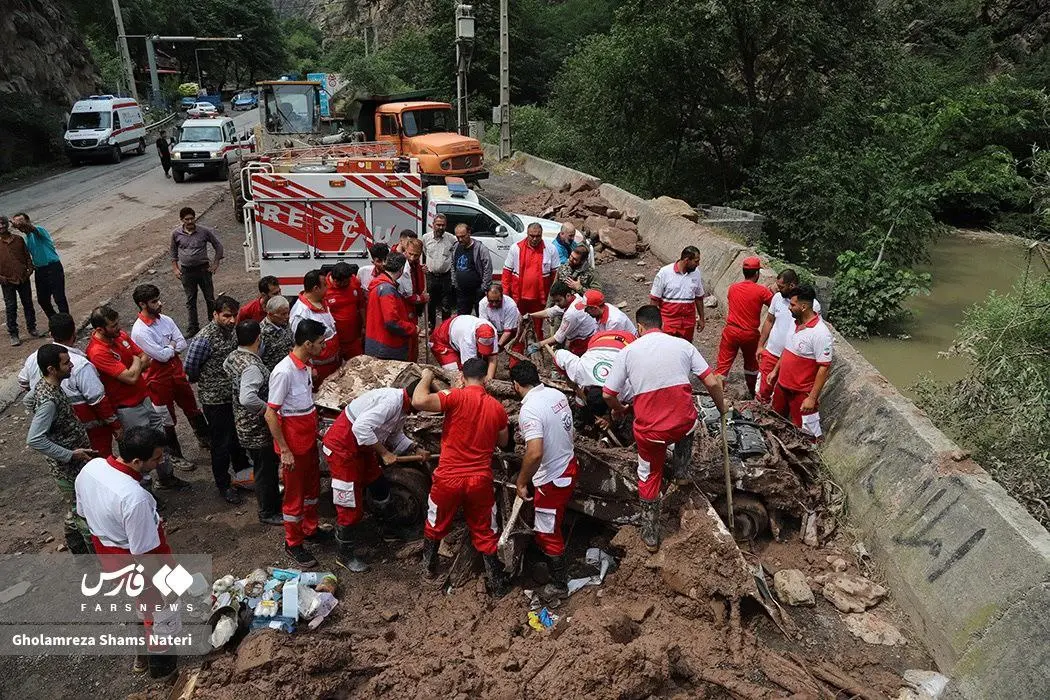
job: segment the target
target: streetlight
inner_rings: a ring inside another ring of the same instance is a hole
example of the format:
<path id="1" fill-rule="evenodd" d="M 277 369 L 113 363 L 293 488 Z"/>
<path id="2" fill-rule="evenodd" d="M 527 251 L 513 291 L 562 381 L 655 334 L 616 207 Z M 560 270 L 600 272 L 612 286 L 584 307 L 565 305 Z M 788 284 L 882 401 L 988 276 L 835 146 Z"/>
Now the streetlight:
<path id="1" fill-rule="evenodd" d="M 199 89 L 204 89 L 202 81 L 202 76 L 200 67 L 199 56 L 199 52 L 204 51 L 213 51 L 215 48 L 194 48 L 197 73 L 197 81 Z"/>

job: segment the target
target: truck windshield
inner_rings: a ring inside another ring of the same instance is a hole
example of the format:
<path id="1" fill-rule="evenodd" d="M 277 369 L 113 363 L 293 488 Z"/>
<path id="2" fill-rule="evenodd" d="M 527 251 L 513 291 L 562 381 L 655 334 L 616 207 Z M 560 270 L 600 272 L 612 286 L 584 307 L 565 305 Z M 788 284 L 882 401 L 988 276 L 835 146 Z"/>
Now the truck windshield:
<path id="1" fill-rule="evenodd" d="M 221 128 L 212 126 L 189 126 L 182 129 L 180 140 L 184 142 L 197 142 L 220 143 L 223 141 Z"/>
<path id="2" fill-rule="evenodd" d="M 500 219 L 509 229 L 520 233 L 525 231 L 523 223 L 516 215 L 510 214 L 504 211 L 497 205 L 480 193 L 475 191 L 479 201 L 488 211 Z"/>
<path id="3" fill-rule="evenodd" d="M 402 125 L 406 136 L 414 136 L 433 133 L 452 132 L 456 130 L 451 108 L 435 108 L 433 109 L 423 109 L 407 111 L 402 114 Z"/>
<path id="4" fill-rule="evenodd" d="M 110 113 L 108 112 L 79 112 L 71 113 L 69 121 L 68 130 L 73 131 L 88 129 L 105 129 L 110 127 Z"/>
<path id="5" fill-rule="evenodd" d="M 313 85 L 272 85 L 265 87 L 263 95 L 266 129 L 271 133 L 317 133 L 319 124 L 319 109 L 317 88 Z"/>

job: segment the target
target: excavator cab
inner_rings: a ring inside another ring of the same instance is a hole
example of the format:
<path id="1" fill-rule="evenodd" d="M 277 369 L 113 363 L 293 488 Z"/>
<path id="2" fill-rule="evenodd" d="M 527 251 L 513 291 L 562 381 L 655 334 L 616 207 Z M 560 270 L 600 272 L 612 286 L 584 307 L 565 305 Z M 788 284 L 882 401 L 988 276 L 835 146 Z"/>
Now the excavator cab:
<path id="1" fill-rule="evenodd" d="M 262 130 L 278 142 L 290 139 L 312 141 L 322 133 L 320 101 L 321 83 L 314 81 L 266 81 L 258 83 L 260 91 L 260 116 Z"/>

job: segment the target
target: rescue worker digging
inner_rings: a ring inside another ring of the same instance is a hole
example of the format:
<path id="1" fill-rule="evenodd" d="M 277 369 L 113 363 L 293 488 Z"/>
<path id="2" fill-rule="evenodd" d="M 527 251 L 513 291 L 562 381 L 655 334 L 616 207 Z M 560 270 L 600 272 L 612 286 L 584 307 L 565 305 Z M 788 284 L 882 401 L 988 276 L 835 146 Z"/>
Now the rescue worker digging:
<path id="1" fill-rule="evenodd" d="M 75 416 L 72 405 L 61 385 L 72 374 L 72 364 L 69 351 L 61 345 L 47 344 L 37 352 L 37 363 L 42 376 L 27 406 L 33 414 L 27 437 L 27 446 L 45 456 L 64 502 L 69 506 L 63 522 L 66 545 L 73 554 L 84 554 L 93 551 L 90 546 L 90 532 L 85 521 L 76 513 L 75 480 L 82 466 L 98 454 L 92 449 L 84 426 Z"/>
<path id="2" fill-rule="evenodd" d="M 349 403 L 326 433 L 322 445 L 332 476 L 333 501 L 337 514 L 336 538 L 340 547 L 340 564 L 354 573 L 367 572 L 368 566 L 354 551 L 354 527 L 362 520 L 366 488 L 373 498 L 375 506 L 381 510 L 390 500 L 390 484 L 382 470 L 398 461 L 398 456 L 407 454 L 415 445 L 403 431 L 405 416 L 413 412 L 412 397 L 413 383 L 407 388 L 379 388 L 366 392 Z M 416 449 L 424 463 L 430 456 L 424 449 Z"/>
<path id="3" fill-rule="evenodd" d="M 313 400 L 310 360 L 324 352 L 326 327 L 314 319 L 302 319 L 295 332 L 295 346 L 289 355 L 278 364 L 270 375 L 265 419 L 280 457 L 285 486 L 282 511 L 285 530 L 285 551 L 301 567 L 310 568 L 317 566 L 317 561 L 304 545 L 304 540 L 323 541 L 326 532 L 318 528 L 317 506 L 320 488 L 319 475 L 319 456 L 317 450 L 317 415 Z"/>
<path id="4" fill-rule="evenodd" d="M 304 319 L 312 319 L 322 324 L 326 329 L 324 352 L 311 359 L 311 366 L 314 371 L 313 380 L 315 390 L 321 382 L 341 367 L 339 340 L 335 321 L 325 301 L 326 287 L 325 278 L 319 270 L 312 270 L 303 277 L 303 290 L 290 310 L 289 324 L 293 336 L 299 323 Z"/>
<path id="5" fill-rule="evenodd" d="M 755 397 L 759 365 L 757 357 L 762 308 L 771 304 L 773 297 L 772 291 L 758 282 L 762 263 L 758 257 L 750 256 L 741 263 L 744 280 L 730 285 L 727 292 L 727 303 L 728 311 L 719 346 L 716 372 L 723 377 L 727 377 L 738 352 L 743 355 L 745 386 L 749 398 Z"/>
<path id="6" fill-rule="evenodd" d="M 184 471 L 194 470 L 197 466 L 185 459 L 175 429 L 177 404 L 189 421 L 202 447 L 211 446 L 208 422 L 198 404 L 185 372 L 179 353 L 187 349 L 187 342 L 173 319 L 161 313 L 160 290 L 150 283 L 135 287 L 133 298 L 140 311 L 131 331 L 131 338 L 151 359 L 143 374 L 152 402 L 165 419 L 165 430 L 173 457 L 173 466 Z"/>
<path id="7" fill-rule="evenodd" d="M 507 593 L 507 578 L 497 554 L 497 518 L 492 466 L 493 455 L 497 446 L 505 447 L 509 440 L 508 416 L 502 404 L 486 392 L 488 366 L 484 360 L 476 357 L 463 362 L 462 373 L 464 387 L 432 392 L 433 372 L 425 368 L 412 397 L 414 409 L 444 414 L 439 463 L 433 475 L 433 482 L 428 500 L 428 513 L 424 528 L 424 578 L 432 582 L 436 580 L 439 544 L 450 531 L 454 517 L 462 507 L 474 547 L 484 558 L 489 594 L 498 597 Z"/>
<path id="8" fill-rule="evenodd" d="M 488 366 L 487 378 L 491 380 L 495 375 L 497 363 L 496 331 L 492 324 L 474 316 L 452 316 L 441 324 L 432 335 L 431 348 L 436 361 L 443 369 L 454 370 L 461 368 L 466 361 L 476 357 L 484 358 Z"/>
<path id="9" fill-rule="evenodd" d="M 85 428 L 92 448 L 102 457 L 112 455 L 112 441 L 119 425 L 119 420 L 112 403 L 107 396 L 97 369 L 76 345 L 77 330 L 73 317 L 65 313 L 56 313 L 49 321 L 49 330 L 54 343 L 63 347 L 68 351 L 72 364 L 72 375 L 62 382 L 62 388 L 70 400 L 74 413 Z M 27 392 L 22 401 L 28 410 L 34 395 L 36 385 L 43 378 L 37 361 L 38 353 L 34 352 L 27 359 L 18 376 L 19 387 Z"/>
<path id="10" fill-rule="evenodd" d="M 683 249 L 679 260 L 660 269 L 654 278 L 650 293 L 650 303 L 659 307 L 662 317 L 663 329 L 665 333 L 685 339 L 691 342 L 697 329 L 704 331 L 705 321 L 703 301 L 705 292 L 699 269 L 700 257 L 699 249 L 693 246 L 689 246 Z"/>
<path id="11" fill-rule="evenodd" d="M 479 318 L 492 324 L 498 336 L 497 351 L 504 351 L 517 334 L 521 320 L 520 313 L 514 300 L 503 294 L 502 285 L 498 282 L 492 282 L 486 294 L 486 299 L 479 304 Z M 518 361 L 513 358 L 510 361 L 512 367 Z"/>
<path id="12" fill-rule="evenodd" d="M 586 350 L 589 339 L 599 330 L 598 323 L 592 314 L 587 311 L 588 303 L 585 298 L 571 296 L 567 288 L 559 282 L 552 287 L 551 297 L 555 305 L 539 313 L 530 315 L 534 319 L 538 316 L 546 315 L 551 318 L 557 317 L 561 311 L 561 322 L 552 336 L 539 342 L 540 346 L 557 344 L 567 348 L 576 355 L 582 355 Z M 601 292 L 591 292 L 593 302 L 601 297 Z"/>
<path id="13" fill-rule="evenodd" d="M 657 551 L 660 543 L 659 521 L 661 490 L 667 447 L 674 444 L 673 466 L 678 476 L 690 462 L 698 413 L 692 394 L 690 377 L 694 375 L 701 379 L 721 413 L 727 412 L 720 377 L 714 374 L 697 349 L 690 342 L 663 332 L 660 308 L 648 304 L 637 311 L 636 321 L 641 336 L 618 353 L 611 367 L 603 392 L 614 416 L 622 416 L 627 409 L 619 396 L 629 384 L 634 396 L 634 432 L 638 453 L 638 490 L 641 503 L 641 538 L 650 551 Z"/>
<path id="14" fill-rule="evenodd" d="M 542 385 L 535 364 L 524 360 L 509 371 L 516 392 L 522 398 L 518 425 L 526 448 L 516 482 L 517 494 L 522 500 L 533 500 L 535 516 L 534 526 L 536 544 L 548 559 L 551 581 L 540 594 L 545 601 L 556 601 L 568 595 L 567 567 L 564 556 L 565 542 L 561 529 L 565 509 L 574 491 L 578 466 L 573 447 L 575 437 L 572 412 L 568 400 L 561 391 Z M 533 494 L 530 498 L 530 484 Z"/>

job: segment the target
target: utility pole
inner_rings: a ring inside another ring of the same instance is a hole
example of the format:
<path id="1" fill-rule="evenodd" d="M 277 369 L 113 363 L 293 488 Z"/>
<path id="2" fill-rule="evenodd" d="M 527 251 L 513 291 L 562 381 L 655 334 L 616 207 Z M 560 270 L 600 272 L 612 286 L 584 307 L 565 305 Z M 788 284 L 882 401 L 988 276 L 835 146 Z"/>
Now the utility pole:
<path id="1" fill-rule="evenodd" d="M 511 154 L 510 109 L 509 41 L 509 0 L 500 0 L 500 132 L 499 155 L 500 159 L 508 158 Z"/>
<path id="2" fill-rule="evenodd" d="M 125 74 L 131 97 L 137 101 L 138 97 L 134 77 L 133 66 L 128 47 L 123 20 L 121 8 L 118 0 L 112 0 L 115 16 L 119 47 L 121 51 L 121 56 Z"/>
<path id="3" fill-rule="evenodd" d="M 457 80 L 457 116 L 458 130 L 461 135 L 467 135 L 469 131 L 468 122 L 468 85 L 467 77 L 473 52 L 475 32 L 475 20 L 471 5 L 458 4 L 455 11 Z"/>

